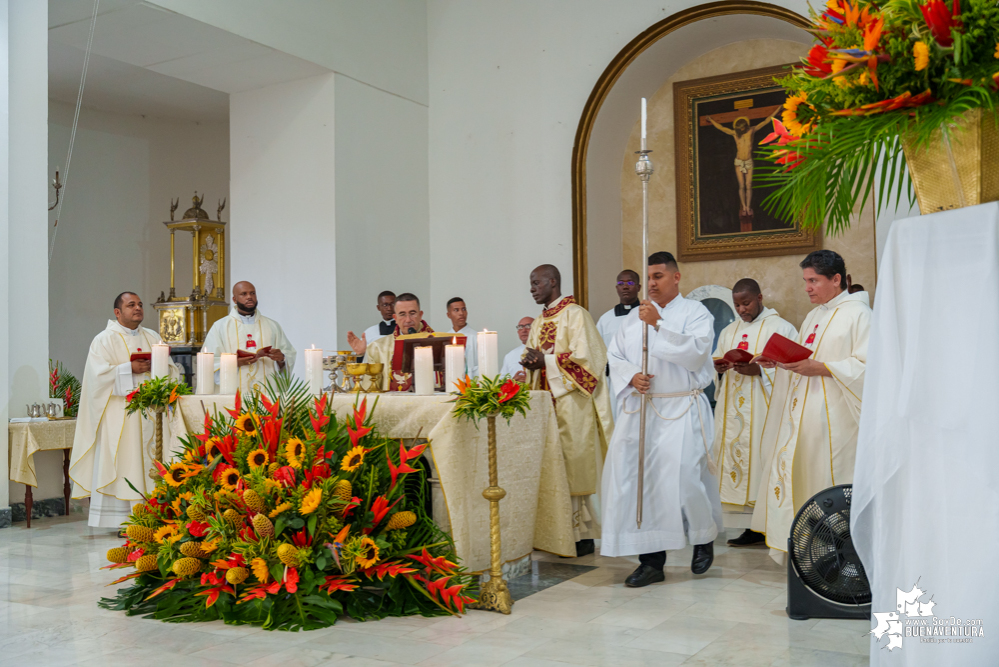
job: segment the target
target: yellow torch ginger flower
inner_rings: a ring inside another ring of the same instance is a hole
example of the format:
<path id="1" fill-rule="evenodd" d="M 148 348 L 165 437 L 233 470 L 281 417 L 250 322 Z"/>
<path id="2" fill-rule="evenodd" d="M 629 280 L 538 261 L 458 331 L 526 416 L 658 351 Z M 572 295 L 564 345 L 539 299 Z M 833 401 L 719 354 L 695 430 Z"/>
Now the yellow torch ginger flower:
<path id="1" fill-rule="evenodd" d="M 303 497 L 300 509 L 300 514 L 309 514 L 315 511 L 319 506 L 322 496 L 322 488 L 318 486 L 314 487 Z"/>
<path id="2" fill-rule="evenodd" d="M 270 577 L 268 567 L 266 561 L 261 558 L 256 558 L 251 561 L 251 568 L 254 575 L 261 583 L 266 583 Z"/>
<path id="3" fill-rule="evenodd" d="M 913 47 L 913 55 L 915 63 L 915 67 L 916 71 L 921 71 L 927 68 L 929 63 L 929 50 L 927 44 L 922 41 L 916 41 Z"/>

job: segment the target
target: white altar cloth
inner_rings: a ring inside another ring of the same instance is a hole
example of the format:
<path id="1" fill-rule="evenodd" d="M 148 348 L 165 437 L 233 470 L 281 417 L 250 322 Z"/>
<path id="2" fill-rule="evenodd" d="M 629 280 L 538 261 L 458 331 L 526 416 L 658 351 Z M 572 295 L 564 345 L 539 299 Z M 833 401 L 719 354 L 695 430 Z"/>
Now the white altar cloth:
<path id="1" fill-rule="evenodd" d="M 999 411 L 999 380 L 993 367 L 999 351 L 999 202 L 896 221 L 892 226 L 879 272 L 863 398 L 852 505 L 851 532 L 873 588 L 872 613 L 897 612 L 897 590 L 910 591 L 917 582 L 925 603 L 932 597 L 934 619 L 981 619 L 984 638 L 964 637 L 971 643 L 925 642 L 904 633 L 911 617 L 899 613 L 902 647 L 887 651 L 888 636 L 872 637 L 871 665 L 999 665 L 999 575 L 993 565 L 999 552 L 999 433 L 996 416 Z"/>

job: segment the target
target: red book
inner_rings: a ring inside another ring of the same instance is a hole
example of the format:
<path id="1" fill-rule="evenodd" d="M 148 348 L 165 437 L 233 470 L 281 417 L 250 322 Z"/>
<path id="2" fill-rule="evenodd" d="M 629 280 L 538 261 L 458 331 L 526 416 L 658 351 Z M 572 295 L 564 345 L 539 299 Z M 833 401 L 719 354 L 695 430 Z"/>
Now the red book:
<path id="1" fill-rule="evenodd" d="M 151 361 L 151 352 L 139 352 L 133 353 L 130 357 L 130 361 L 142 360 L 147 361 Z"/>
<path id="2" fill-rule="evenodd" d="M 760 357 L 779 363 L 793 363 L 804 360 L 810 357 L 813 352 L 807 348 L 779 334 L 773 334 L 768 341 Z"/>
<path id="3" fill-rule="evenodd" d="M 755 357 L 750 353 L 748 351 L 736 349 L 732 349 L 725 354 L 721 359 L 732 364 L 742 364 L 747 363 Z"/>
<path id="4" fill-rule="evenodd" d="M 268 346 L 261 349 L 255 353 L 240 349 L 237 350 L 237 358 L 257 358 L 264 355 L 272 349 L 272 346 Z"/>

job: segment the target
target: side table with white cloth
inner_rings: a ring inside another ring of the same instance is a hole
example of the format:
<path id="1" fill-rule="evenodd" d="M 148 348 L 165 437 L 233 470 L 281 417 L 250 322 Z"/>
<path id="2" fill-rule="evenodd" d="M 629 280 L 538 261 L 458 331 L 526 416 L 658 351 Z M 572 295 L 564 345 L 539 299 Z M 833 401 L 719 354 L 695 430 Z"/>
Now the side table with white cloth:
<path id="1" fill-rule="evenodd" d="M 71 487 L 68 472 L 76 425 L 76 419 L 65 419 L 51 420 L 41 419 L 12 420 L 9 424 L 9 459 L 10 463 L 9 480 L 25 485 L 25 507 L 27 527 L 31 528 L 31 516 L 33 504 L 33 495 L 32 488 L 38 486 L 33 456 L 39 451 L 63 450 L 64 454 L 63 470 L 64 478 L 64 513 L 69 514 Z"/>
<path id="2" fill-rule="evenodd" d="M 426 438 L 444 497 L 447 516 L 436 516 L 437 524 L 449 527 L 458 555 L 466 569 L 475 572 L 490 568 L 489 504 L 481 495 L 488 484 L 487 425 L 455 420 L 451 396 L 440 393 L 426 396 L 403 393 L 357 395 L 334 394 L 331 408 L 341 419 L 350 414 L 355 401 L 367 397 L 368 411 L 382 436 L 397 439 Z M 497 419 L 497 439 L 500 485 L 507 493 L 501 504 L 502 561 L 518 561 L 537 549 L 568 556 L 575 553 L 570 495 L 552 400 L 549 392 L 531 392 L 531 407 L 526 417 L 516 416 L 509 422 Z M 234 396 L 181 396 L 180 407 L 172 416 L 172 433 L 201 432 L 205 412 L 234 407 Z M 181 445 L 173 435 L 168 449 L 179 452 Z"/>
<path id="3" fill-rule="evenodd" d="M 982 638 L 960 633 L 960 640 L 925 642 L 907 634 L 900 650 L 884 650 L 889 638 L 871 639 L 871 665 L 999 664 L 999 578 L 992 564 L 999 548 L 999 456 L 996 415 L 999 404 L 999 384 L 993 366 L 999 347 L 999 202 L 895 221 L 890 230 L 879 273 L 871 330 L 853 488 L 851 527 L 853 539 L 873 588 L 872 614 L 896 612 L 900 594 L 917 587 L 924 593 L 905 607 L 915 612 L 917 602 L 929 605 L 935 618 L 914 621 L 951 623 L 951 616 L 964 622 L 981 620 Z M 911 617 L 900 610 L 897 620 L 908 631 Z"/>

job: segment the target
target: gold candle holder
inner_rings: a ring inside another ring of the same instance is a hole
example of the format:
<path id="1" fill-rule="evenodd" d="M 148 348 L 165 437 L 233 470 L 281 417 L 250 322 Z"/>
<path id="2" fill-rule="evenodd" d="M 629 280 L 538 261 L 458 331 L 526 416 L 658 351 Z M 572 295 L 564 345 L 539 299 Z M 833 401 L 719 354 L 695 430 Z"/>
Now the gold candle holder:
<path id="1" fill-rule="evenodd" d="M 479 600 L 471 606 L 478 609 L 496 611 L 505 614 L 511 614 L 513 600 L 502 574 L 502 565 L 499 502 L 506 494 L 505 490 L 498 486 L 498 476 L 496 434 L 496 415 L 487 416 L 488 433 L 489 487 L 483 491 L 483 497 L 490 502 L 490 534 L 491 556 L 490 579 L 481 586 Z"/>

